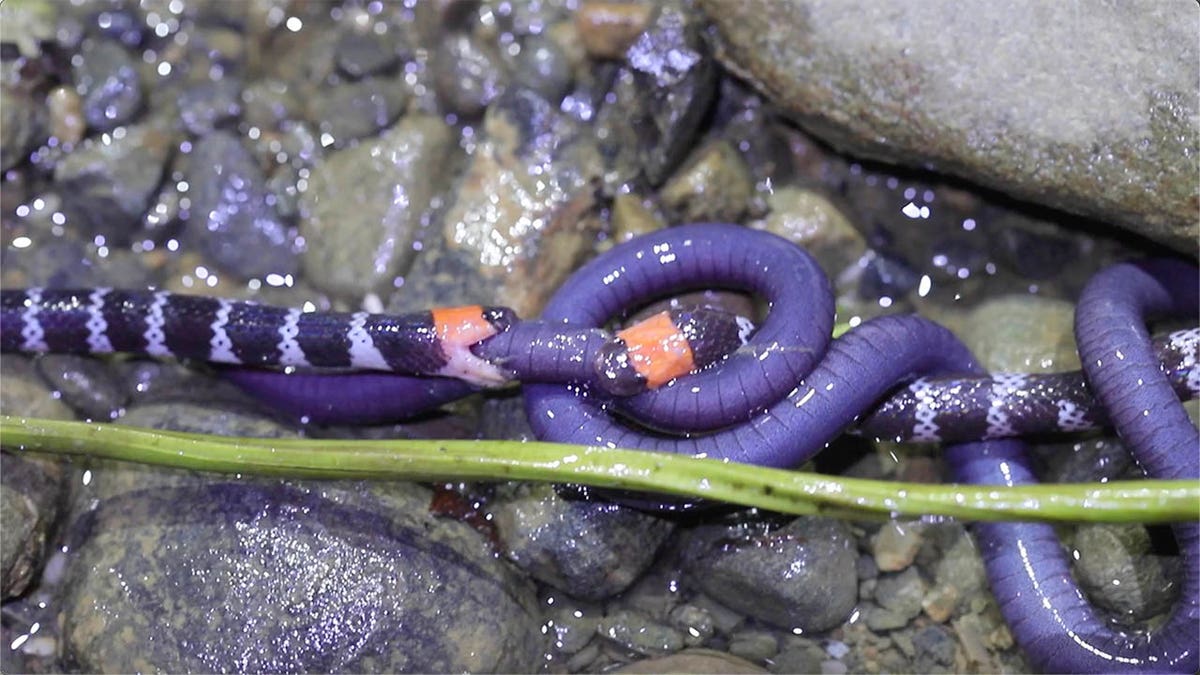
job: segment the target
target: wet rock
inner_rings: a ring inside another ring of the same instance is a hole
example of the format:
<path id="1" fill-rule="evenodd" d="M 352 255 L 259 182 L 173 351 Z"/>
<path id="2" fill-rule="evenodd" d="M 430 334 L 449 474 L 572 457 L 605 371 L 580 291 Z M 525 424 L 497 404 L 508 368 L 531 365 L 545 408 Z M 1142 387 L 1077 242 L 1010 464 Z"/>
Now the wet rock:
<path id="1" fill-rule="evenodd" d="M 626 610 L 619 610 L 601 619 L 598 623 L 597 630 L 599 634 L 623 648 L 634 653 L 646 655 L 662 655 L 680 651 L 683 647 L 683 636 L 674 629 L 656 622 L 638 612 Z"/>
<path id="2" fill-rule="evenodd" d="M 1095 240 L 1085 234 L 1065 231 L 1061 224 L 1027 217 L 1011 212 L 1001 214 L 988 230 L 995 244 L 990 248 L 996 255 L 997 260 L 1023 278 L 1037 280 L 1053 279 L 1063 274 L 1065 261 L 1072 261 L 1096 256 Z"/>
<path id="3" fill-rule="evenodd" d="M 241 115 L 241 95 L 242 83 L 235 77 L 224 77 L 215 81 L 204 81 L 188 88 L 179 97 L 180 117 L 188 131 L 197 136 L 203 136 Z"/>
<path id="4" fill-rule="evenodd" d="M 924 611 L 935 621 L 943 622 L 950 618 L 958 609 L 968 606 L 972 601 L 989 593 L 987 584 L 986 571 L 973 539 L 964 532 L 945 552 L 934 566 L 934 582 L 922 603 Z"/>
<path id="5" fill-rule="evenodd" d="M 36 367 L 46 384 L 61 395 L 63 401 L 78 412 L 83 418 L 99 421 L 109 421 L 118 416 L 127 400 L 126 391 L 120 379 L 105 362 L 93 358 L 69 354 L 46 354 L 36 360 Z"/>
<path id="6" fill-rule="evenodd" d="M 882 526 L 872 540 L 872 551 L 878 569 L 885 572 L 902 571 L 914 561 L 923 541 L 923 527 L 918 523 L 904 523 L 889 521 Z"/>
<path id="7" fill-rule="evenodd" d="M 243 278 L 260 277 L 273 273 L 284 275 L 296 273 L 298 266 L 295 245 L 295 232 L 276 214 L 265 183 L 265 177 L 250 153 L 232 133 L 217 130 L 194 143 L 188 164 L 188 174 L 192 204 L 185 231 L 220 268 Z"/>
<path id="8" fill-rule="evenodd" d="M 863 300 L 876 300 L 886 297 L 895 299 L 902 298 L 918 286 L 920 275 L 900 257 L 873 251 L 861 259 L 862 266 L 858 286 L 858 297 Z"/>
<path id="9" fill-rule="evenodd" d="M 880 632 L 896 630 L 905 627 L 910 620 L 904 613 L 866 603 L 863 609 L 867 626 L 873 631 Z"/>
<path id="10" fill-rule="evenodd" d="M 792 636 L 787 639 L 784 647 L 771 660 L 769 667 L 773 673 L 822 673 L 822 663 L 827 657 L 824 650 L 815 642 Z"/>
<path id="11" fill-rule="evenodd" d="M 391 44 L 381 36 L 373 33 L 361 33 L 354 31 L 347 31 L 337 43 L 335 57 L 338 68 L 347 75 L 355 79 L 377 74 L 394 66 L 398 61 L 398 56 Z"/>
<path id="12" fill-rule="evenodd" d="M 307 243 L 303 263 L 310 282 L 320 289 L 340 296 L 357 298 L 366 293 L 391 288 L 396 277 L 406 272 L 414 254 L 413 244 L 423 219 L 439 187 L 452 150 L 452 134 L 443 122 L 431 116 L 408 115 L 376 140 L 330 154 L 313 168 L 308 191 L 302 194 L 300 231 Z"/>
<path id="13" fill-rule="evenodd" d="M 455 199 L 445 214 L 441 241 L 454 260 L 419 260 L 412 274 L 426 281 L 444 275 L 469 289 L 460 301 L 511 306 L 521 316 L 536 315 L 550 295 L 573 270 L 581 258 L 590 253 L 601 223 L 588 215 L 594 203 L 594 184 L 602 170 L 590 130 L 580 125 L 531 91 L 519 89 L 508 92 L 489 109 L 483 123 L 484 137 L 476 147 Z M 436 248 L 436 242 L 426 242 L 426 248 Z"/>
<path id="14" fill-rule="evenodd" d="M 359 671 L 528 671 L 537 664 L 540 637 L 532 589 L 512 576 L 467 525 L 436 521 L 418 506 L 420 494 L 390 502 L 372 498 L 330 499 L 316 492 L 283 485 L 219 482 L 210 484 L 145 489 L 104 499 L 79 525 L 89 536 L 76 549 L 77 557 L 64 599 L 64 650 L 69 661 L 84 671 L 204 670 Z"/>
<path id="15" fill-rule="evenodd" d="M 612 203 L 610 219 L 613 231 L 613 238 L 615 242 L 624 242 L 638 236 L 665 228 L 666 224 L 660 215 L 656 213 L 646 201 L 632 194 L 620 194 L 615 196 Z"/>
<path id="16" fill-rule="evenodd" d="M 74 79 L 78 92 L 82 99 L 83 114 L 90 128 L 102 131 L 111 130 L 130 121 L 141 107 L 143 94 L 135 60 L 124 48 L 113 42 L 101 40 L 91 40 L 84 43 L 78 57 L 74 62 Z"/>
<path id="17" fill-rule="evenodd" d="M 624 57 L 626 51 L 649 24 L 654 10 L 650 5 L 600 0 L 589 0 L 580 5 L 575 14 L 576 29 L 588 54 L 594 58 L 609 59 L 619 59 Z"/>
<path id="18" fill-rule="evenodd" d="M 1003 670 L 1014 670 L 1018 672 L 1030 672 L 1030 667 L 1019 664 L 1014 667 L 1007 664 L 1007 659 L 1001 652 L 1011 647 L 1013 643 L 1011 634 L 997 611 L 982 613 L 968 613 L 953 621 L 952 625 L 960 643 L 965 657 L 961 665 L 956 663 L 957 670 L 962 671 L 968 669 L 979 672 L 999 672 Z"/>
<path id="19" fill-rule="evenodd" d="M 128 48 L 135 48 L 143 42 L 145 35 L 143 15 L 136 7 L 126 7 L 119 3 L 98 3 L 93 7 L 88 7 L 90 23 L 86 26 L 90 33 L 118 42 Z"/>
<path id="20" fill-rule="evenodd" d="M 278 438 L 295 436 L 296 432 L 267 415 L 264 411 L 238 396 L 238 389 L 231 387 L 213 390 L 219 393 L 205 400 L 199 397 L 191 398 L 188 392 L 172 395 L 160 391 L 158 400 L 131 405 L 117 423 L 130 426 L 195 433 L 256 438 Z M 191 384 L 195 381 L 188 378 L 183 383 Z"/>
<path id="21" fill-rule="evenodd" d="M 378 131 L 392 124 L 404 109 L 408 99 L 406 91 L 400 82 L 389 79 L 372 77 L 364 80 L 336 85 L 330 89 L 318 91 L 309 105 L 309 117 L 321 132 L 330 136 L 335 147 L 345 147 L 355 140 L 375 135 Z"/>
<path id="22" fill-rule="evenodd" d="M 540 36 L 530 36 L 521 45 L 521 51 L 514 63 L 514 80 L 516 84 L 531 89 L 550 102 L 555 103 L 561 100 L 573 83 L 573 74 L 568 56 L 556 42 L 548 38 Z"/>
<path id="23" fill-rule="evenodd" d="M 556 595 L 546 623 L 553 626 L 553 645 L 558 653 L 568 655 L 578 654 L 591 644 L 596 637 L 597 626 L 603 614 L 603 609 L 589 603 L 580 601 L 568 595 Z"/>
<path id="24" fill-rule="evenodd" d="M 651 563 L 660 545 L 674 528 L 669 521 L 610 503 L 586 501 L 569 501 L 559 497 L 551 485 L 522 486 L 510 497 L 501 496 L 491 507 L 492 520 L 509 559 L 537 580 L 583 599 L 600 600 L 622 592 L 632 584 Z"/>
<path id="25" fill-rule="evenodd" d="M 74 419 L 74 414 L 45 384 L 39 376 L 32 358 L 21 355 L 12 354 L 0 359 L 0 375 L 5 383 L 0 389 L 0 412 L 6 415 L 68 420 Z"/>
<path id="26" fill-rule="evenodd" d="M 286 120 L 293 120 L 301 117 L 302 105 L 295 95 L 292 89 L 286 82 L 275 79 L 265 78 L 256 80 L 246 85 L 241 94 L 241 99 L 243 106 L 243 120 L 249 125 L 263 129 L 275 129 Z"/>
<path id="27" fill-rule="evenodd" d="M 729 607 L 752 617 L 786 629 L 799 628 L 806 632 L 826 630 L 840 624 L 852 610 L 857 599 L 857 585 L 853 537 L 841 522 L 817 518 L 800 518 L 780 530 L 748 540 L 718 541 L 707 545 L 694 543 L 698 551 L 685 557 L 687 571 L 705 593 Z"/>
<path id="28" fill-rule="evenodd" d="M 188 406 L 179 406 L 175 404 L 203 405 L 233 403 L 247 410 L 256 410 L 234 385 L 218 378 L 189 369 L 178 362 L 143 360 L 118 361 L 114 366 L 130 399 L 129 408 L 124 416 L 127 421 L 133 415 L 139 426 L 170 428 L 166 420 L 156 417 L 160 412 L 152 412 L 154 404 L 165 404 L 165 408 L 159 409 L 162 414 L 169 413 L 172 406 L 186 410 Z M 213 428 L 213 433 L 219 433 L 222 428 Z"/>
<path id="29" fill-rule="evenodd" d="M 706 674 L 752 674 L 769 672 L 756 665 L 738 657 L 726 653 L 708 649 L 689 649 L 669 656 L 641 660 L 619 668 L 612 672 L 627 674 L 679 673 Z"/>
<path id="30" fill-rule="evenodd" d="M 700 24 L 695 17 L 673 2 L 661 7 L 651 26 L 638 37 L 626 54 L 627 67 L 620 70 L 611 92 L 611 102 L 606 102 L 596 121 L 597 133 L 603 140 L 601 146 L 614 175 L 607 179 L 610 189 L 643 175 L 652 186 L 661 185 L 693 148 L 698 128 L 708 111 L 715 93 L 717 71 L 706 44 L 700 35 Z"/>
<path id="31" fill-rule="evenodd" d="M 107 235 L 115 244 L 129 240 L 161 181 L 165 167 L 173 151 L 174 137 L 170 131 L 154 122 L 130 127 L 107 136 L 88 138 L 55 167 L 55 179 L 60 188 L 65 208 L 82 231 Z"/>
<path id="32" fill-rule="evenodd" d="M 32 150 L 36 147 L 44 133 L 40 108 L 29 92 L 9 82 L 6 76 L 0 93 L 5 103 L 0 108 L 0 170 L 5 171 L 25 161 Z"/>
<path id="33" fill-rule="evenodd" d="M 46 101 L 47 110 L 49 115 L 49 127 L 51 136 L 56 139 L 61 146 L 69 148 L 80 142 L 84 135 L 86 128 L 86 122 L 83 117 L 82 101 L 77 93 L 72 89 L 65 86 L 57 86 L 47 94 Z M 0 148 L 0 153 L 5 152 Z"/>
<path id="34" fill-rule="evenodd" d="M 949 667 L 954 665 L 957 646 L 951 634 L 945 629 L 939 626 L 927 626 L 916 631 L 911 638 L 915 652 L 915 671 L 920 672 L 934 672 L 935 666 Z"/>
<path id="35" fill-rule="evenodd" d="M 84 287 L 97 285 L 100 275 L 91 262 L 82 243 L 77 240 L 64 238 L 57 240 L 52 239 L 17 254 L 10 250 L 5 252 L 6 275 L 18 275 L 19 282 L 14 285 L 62 288 Z"/>
<path id="36" fill-rule="evenodd" d="M 904 618 L 905 622 L 913 619 L 921 612 L 923 599 L 925 591 L 925 584 L 918 571 L 915 567 L 910 567 L 897 574 L 885 574 L 878 579 L 874 593 L 874 599 L 882 608 L 894 612 Z"/>
<path id="37" fill-rule="evenodd" d="M 27 590 L 40 572 L 48 540 L 58 519 L 66 489 L 66 464 L 53 461 L 44 457 L 16 456 L 4 453 L 0 458 L 0 524 L 5 534 L 0 540 L 0 597 L 6 600 L 19 596 Z"/>
<path id="38" fill-rule="evenodd" d="M 750 200 L 754 197 L 754 185 L 745 163 L 735 149 L 725 141 L 717 141 L 700 148 L 661 189 L 660 195 L 664 205 L 676 213 L 680 222 L 714 221 L 719 222 L 737 222 L 750 210 Z"/>
<path id="39" fill-rule="evenodd" d="M 835 280 L 848 267 L 859 260 L 866 251 L 866 241 L 838 206 L 826 196 L 813 189 L 788 186 L 775 189 L 767 198 L 770 213 L 761 220 L 751 223 L 751 227 L 772 232 L 804 248 L 816 259 L 829 277 Z"/>
<path id="40" fill-rule="evenodd" d="M 715 624 L 710 611 L 689 603 L 678 606 L 672 609 L 668 617 L 670 625 L 678 630 L 683 634 L 685 643 L 690 646 L 704 645 L 715 633 Z"/>
<path id="41" fill-rule="evenodd" d="M 806 129 L 845 150 L 877 159 L 952 172 L 1019 197 L 1121 225 L 1192 254 L 1199 231 L 1195 215 L 1200 199 L 1200 169 L 1193 158 L 1197 152 L 1197 104 L 1193 95 L 1198 75 L 1197 14 L 1189 3 L 1155 5 L 1152 12 L 1128 5 L 1106 5 L 1082 16 L 1066 5 L 1013 5 L 910 2 L 886 4 L 800 0 L 727 3 L 720 0 L 699 2 L 718 29 L 722 62 L 788 111 Z M 995 91 L 1019 91 L 1023 95 L 1010 105 L 995 106 Z M 1037 172 L 1027 170 L 1036 157 Z"/>
<path id="42" fill-rule="evenodd" d="M 1034 454 L 1045 462 L 1046 466 L 1043 482 L 1056 483 L 1099 482 L 1119 479 L 1128 475 L 1132 470 L 1137 478 L 1142 476 L 1141 470 L 1134 465 L 1132 456 L 1119 439 L 1102 437 L 1073 442 L 1038 444 L 1032 447 Z"/>
<path id="43" fill-rule="evenodd" d="M 1174 585 L 1162 559 L 1149 554 L 1150 540 L 1146 528 L 1138 524 L 1097 524 L 1079 526 L 1074 535 L 1075 574 L 1088 597 L 1096 604 L 1129 621 L 1142 621 L 1168 610 L 1175 597 Z"/>
<path id="44" fill-rule="evenodd" d="M 764 630 L 742 630 L 730 636 L 728 650 L 732 654 L 752 662 L 758 663 L 765 662 L 775 656 L 778 650 L 778 642 L 774 634 Z"/>
<path id="45" fill-rule="evenodd" d="M 478 117 L 508 87 L 509 77 L 503 66 L 503 61 L 492 46 L 472 36 L 459 34 L 444 37 L 432 58 L 433 82 L 440 99 L 449 110 L 461 116 L 471 118 Z"/>
<path id="46" fill-rule="evenodd" d="M 999 297 L 989 300 L 972 310 L 959 331 L 960 336 L 986 369 L 995 372 L 1051 372 L 1075 370 L 1080 367 L 1075 346 L 1073 322 L 1074 306 L 1066 301 L 1029 295 Z"/>
<path id="47" fill-rule="evenodd" d="M 41 569 L 46 544 L 59 517 L 66 486 L 66 465 L 44 457 L 6 454 L 0 455 L 0 529 L 5 534 L 0 539 L 0 597 L 6 600 L 24 593 Z M 39 379 L 29 358 L 17 355 L 6 355 L 0 362 L 0 379 L 4 380 L 0 392 L 0 412 L 6 415 L 68 420 L 73 418 L 71 411 L 49 391 Z"/>
<path id="48" fill-rule="evenodd" d="M 0 5 L 0 21 L 5 27 L 3 42 L 15 44 L 20 55 L 27 57 L 34 57 L 40 54 L 40 43 L 50 41 L 54 39 L 57 8 L 55 3 L 46 1 L 40 2 L 7 2 Z"/>

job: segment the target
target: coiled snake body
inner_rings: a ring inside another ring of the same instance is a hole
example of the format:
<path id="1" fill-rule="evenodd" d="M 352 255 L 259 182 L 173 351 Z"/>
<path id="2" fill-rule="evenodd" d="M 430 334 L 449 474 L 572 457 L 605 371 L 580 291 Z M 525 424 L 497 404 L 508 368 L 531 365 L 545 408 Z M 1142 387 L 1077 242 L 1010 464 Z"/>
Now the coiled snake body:
<path id="1" fill-rule="evenodd" d="M 795 466 L 817 453 L 838 433 L 857 422 L 861 433 L 886 439 L 954 442 L 945 450 L 957 481 L 1013 485 L 1034 480 L 1022 443 L 989 439 L 1112 425 L 1151 477 L 1200 479 L 1200 442 L 1178 399 L 1200 396 L 1200 329 L 1183 330 L 1151 341 L 1143 322 L 1157 316 L 1194 316 L 1200 297 L 1196 266 L 1175 261 L 1117 265 L 1094 278 L 1080 300 L 1076 325 L 1084 374 L 988 376 L 947 329 L 914 315 L 872 319 L 831 343 L 833 304 L 828 282 L 808 254 L 774 235 L 729 225 L 701 224 L 671 228 L 624 243 L 586 264 L 559 289 L 538 321 L 520 321 L 506 308 L 458 308 L 401 316 L 305 313 L 225 300 L 101 289 L 4 291 L 0 300 L 0 345 L 6 351 L 129 352 L 200 359 L 239 366 L 227 376 L 275 406 L 320 423 L 381 421 L 412 415 L 484 387 L 521 380 L 531 427 L 544 440 L 686 453 L 780 467 Z M 1037 666 L 1051 670 L 1185 670 L 1200 669 L 1200 524 L 1176 525 L 1185 569 L 1180 598 L 1166 624 L 1147 635 L 1126 635 L 1099 620 L 1075 585 L 1061 547 L 1049 526 L 1004 523 L 975 526 L 994 591 L 1018 642 Z M 715 312 L 675 312 L 613 335 L 602 327 L 630 309 L 674 292 L 724 286 L 756 293 L 769 303 L 770 313 L 748 337 L 745 324 Z M 319 370 L 285 374 L 246 367 L 283 366 Z M 321 368 L 376 370 L 384 372 L 322 374 Z"/>

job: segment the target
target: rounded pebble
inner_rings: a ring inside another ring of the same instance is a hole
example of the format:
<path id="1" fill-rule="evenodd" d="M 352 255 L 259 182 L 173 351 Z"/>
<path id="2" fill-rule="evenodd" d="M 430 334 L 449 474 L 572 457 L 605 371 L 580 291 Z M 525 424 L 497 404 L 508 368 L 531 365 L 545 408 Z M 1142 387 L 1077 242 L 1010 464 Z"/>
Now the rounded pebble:
<path id="1" fill-rule="evenodd" d="M 143 94 L 135 61 L 127 51 L 116 43 L 101 40 L 85 41 L 74 69 L 74 77 L 77 89 L 81 98 L 84 117 L 91 128 L 106 132 L 130 121 L 141 107 Z"/>

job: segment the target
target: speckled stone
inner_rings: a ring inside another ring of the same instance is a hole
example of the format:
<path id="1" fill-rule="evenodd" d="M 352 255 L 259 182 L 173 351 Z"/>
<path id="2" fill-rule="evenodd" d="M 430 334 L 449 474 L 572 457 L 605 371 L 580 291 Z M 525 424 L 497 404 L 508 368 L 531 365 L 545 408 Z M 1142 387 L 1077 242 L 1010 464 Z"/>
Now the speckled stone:
<path id="1" fill-rule="evenodd" d="M 1200 175 L 1196 83 L 1200 77 L 1200 16 L 1192 2 L 1102 3 L 1081 14 L 1073 4 L 1036 2 L 1006 3 L 910 0 L 882 4 L 871 0 L 760 0 L 732 3 L 721 0 L 703 0 L 699 3 L 716 26 L 720 61 L 782 107 L 806 129 L 845 150 L 873 158 L 954 173 L 1022 198 L 1113 222 L 1194 255 L 1200 230 Z M 994 92 L 1021 91 L 1021 95 L 997 106 Z"/>
<path id="2" fill-rule="evenodd" d="M 431 116 L 407 115 L 377 139 L 331 154 L 313 168 L 309 188 L 302 196 L 300 231 L 308 245 L 303 255 L 304 270 L 311 283 L 319 289 L 343 297 L 354 298 L 393 287 L 394 278 L 405 273 L 414 256 L 413 241 L 440 183 L 452 143 L 450 129 L 440 120 Z M 378 199 L 381 194 L 393 195 L 388 199 Z"/>
<path id="3" fill-rule="evenodd" d="M 491 503 L 492 520 L 509 559 L 535 579 L 579 598 L 595 600 L 609 597 L 627 589 L 652 562 L 660 545 L 673 530 L 670 521 L 608 502 L 564 500 L 548 485 L 532 485 L 521 487 Z"/>

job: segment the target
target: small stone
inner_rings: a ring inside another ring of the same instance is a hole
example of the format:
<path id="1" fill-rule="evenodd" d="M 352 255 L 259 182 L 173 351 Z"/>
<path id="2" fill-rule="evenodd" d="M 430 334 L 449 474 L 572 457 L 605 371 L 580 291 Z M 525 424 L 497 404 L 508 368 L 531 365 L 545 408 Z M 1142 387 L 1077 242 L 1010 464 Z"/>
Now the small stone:
<path id="1" fill-rule="evenodd" d="M 717 634 L 729 636 L 744 623 L 745 617 L 733 609 L 702 593 L 692 599 L 691 603 L 709 614 Z"/>
<path id="2" fill-rule="evenodd" d="M 264 78 L 248 84 L 242 91 L 241 98 L 244 110 L 243 118 L 246 123 L 263 130 L 276 129 L 283 121 L 295 119 L 301 116 L 302 105 L 294 94 L 288 83 L 276 79 Z"/>
<path id="3" fill-rule="evenodd" d="M 116 43 L 100 40 L 92 40 L 84 43 L 74 69 L 74 76 L 77 90 L 81 98 L 84 117 L 91 128 L 106 131 L 129 122 L 142 105 L 142 90 L 135 61 L 129 53 Z"/>
<path id="4" fill-rule="evenodd" d="M 858 261 L 866 252 L 866 241 L 838 206 L 825 195 L 815 189 L 786 186 L 775 190 L 766 198 L 770 211 L 765 218 L 751 223 L 751 227 L 768 231 L 804 248 L 815 258 L 829 277 L 836 280 L 847 268 Z"/>
<path id="5" fill-rule="evenodd" d="M 329 154 L 312 169 L 308 190 L 300 196 L 300 232 L 307 242 L 303 258 L 305 271 L 314 287 L 350 299 L 393 287 L 394 278 L 405 273 L 415 253 L 413 243 L 422 219 L 436 193 L 453 149 L 451 131 L 439 118 L 409 114 L 377 139 Z M 392 199 L 377 199 L 380 194 L 394 194 Z"/>
<path id="6" fill-rule="evenodd" d="M 1025 294 L 1001 297 L 987 300 L 971 311 L 961 331 L 961 338 L 986 369 L 995 372 L 1039 373 L 1075 370 L 1080 367 L 1074 337 L 1074 305 L 1066 301 Z"/>
<path id="7" fill-rule="evenodd" d="M 879 570 L 887 572 L 901 571 L 912 564 L 923 542 L 922 527 L 919 523 L 902 523 L 890 521 L 883 525 L 872 540 L 872 552 Z"/>
<path id="8" fill-rule="evenodd" d="M 45 354 L 36 361 L 37 370 L 47 385 L 60 394 L 63 401 L 79 412 L 86 419 L 105 422 L 115 419 L 119 416 L 128 398 L 120 379 L 105 362 L 89 357 L 72 354 Z"/>
<path id="9" fill-rule="evenodd" d="M 909 567 L 898 574 L 884 574 L 878 580 L 873 598 L 881 607 L 895 612 L 909 620 L 913 619 L 920 613 L 925 590 L 925 585 L 916 567 Z"/>
<path id="10" fill-rule="evenodd" d="M 553 104 L 559 102 L 571 87 L 573 75 L 568 57 L 556 42 L 545 37 L 536 35 L 527 37 L 521 46 L 521 51 L 514 63 L 514 78 L 516 83 L 531 89 Z"/>
<path id="11" fill-rule="evenodd" d="M 640 660 L 610 672 L 630 674 L 682 673 L 701 674 L 752 674 L 769 672 L 758 666 L 726 653 L 705 649 L 689 649 L 670 656 Z"/>
<path id="12" fill-rule="evenodd" d="M 871 630 L 877 632 L 902 628 L 908 624 L 909 618 L 902 613 L 875 606 L 868 608 L 865 614 L 867 625 Z"/>
<path id="13" fill-rule="evenodd" d="M 611 211 L 611 222 L 613 229 L 613 240 L 619 243 L 667 227 L 662 219 L 648 206 L 644 200 L 633 194 L 618 194 L 613 200 Z"/>
<path id="14" fill-rule="evenodd" d="M 772 658 L 769 667 L 773 673 L 822 673 L 822 662 L 827 658 L 818 645 L 798 645 L 785 648 Z"/>
<path id="15" fill-rule="evenodd" d="M 626 66 L 619 69 L 595 119 L 595 132 L 609 165 L 604 177 L 606 187 L 615 194 L 630 181 L 644 180 L 653 186 L 661 186 L 697 144 L 695 139 L 716 95 L 718 72 L 703 34 L 705 27 L 696 14 L 675 3 L 662 3 L 648 28 L 641 32 L 627 51 Z"/>
<path id="16" fill-rule="evenodd" d="M 463 35 L 452 35 L 443 38 L 432 58 L 432 64 L 434 85 L 440 98 L 449 110 L 465 117 L 474 118 L 483 113 L 490 103 L 500 96 L 508 86 L 509 77 L 499 56 L 492 47 L 471 36 Z"/>
<path id="17" fill-rule="evenodd" d="M 522 316 L 536 315 L 556 288 L 576 269 L 577 263 L 593 252 L 602 223 L 594 216 L 595 184 L 603 169 L 591 128 L 571 119 L 533 91 L 515 87 L 489 106 L 482 125 L 484 134 L 458 184 L 458 190 L 446 212 L 441 230 L 447 252 L 454 255 L 474 281 L 465 298 L 513 307 Z"/>
<path id="18" fill-rule="evenodd" d="M 577 654 L 591 643 L 596 634 L 601 612 L 598 608 L 580 604 L 568 596 L 555 597 L 554 607 L 547 621 L 553 624 L 553 644 L 558 653 L 569 655 Z"/>
<path id="19" fill-rule="evenodd" d="M 44 133 L 40 106 L 28 92 L 5 82 L 0 93 L 5 103 L 0 108 L 0 169 L 5 171 L 25 161 Z"/>
<path id="20" fill-rule="evenodd" d="M 296 252 L 295 231 L 276 212 L 271 202 L 262 170 L 237 136 L 225 131 L 219 131 L 207 135 L 194 144 L 187 169 L 192 205 L 187 222 L 187 233 L 222 269 L 244 278 L 263 277 L 272 273 L 282 275 L 295 274 L 299 262 Z"/>
<path id="21" fill-rule="evenodd" d="M 734 655 L 756 663 L 764 662 L 773 657 L 778 651 L 778 643 L 775 635 L 769 632 L 758 630 L 742 630 L 730 636 L 728 651 Z"/>
<path id="22" fill-rule="evenodd" d="M 928 617 L 938 623 L 944 623 L 952 616 L 959 602 L 961 595 L 956 586 L 947 584 L 935 586 L 927 593 L 922 601 L 922 608 Z"/>
<path id="23" fill-rule="evenodd" d="M 943 666 L 950 666 L 954 664 L 957 645 L 955 641 L 948 631 L 940 626 L 927 626 L 916 631 L 912 637 L 912 644 L 916 652 L 916 656 L 918 664 L 929 662 Z"/>
<path id="24" fill-rule="evenodd" d="M 749 210 L 750 202 L 754 195 L 754 185 L 745 162 L 734 148 L 725 141 L 715 141 L 699 149 L 663 187 L 660 192 L 664 205 L 678 213 L 680 220 L 684 222 L 702 221 L 737 222 Z"/>
<path id="25" fill-rule="evenodd" d="M 598 621 L 597 631 L 600 635 L 633 652 L 646 655 L 663 655 L 680 651 L 684 645 L 683 636 L 676 630 L 653 621 L 641 613 L 625 610 L 619 610 Z"/>
<path id="26" fill-rule="evenodd" d="M 125 128 L 123 135 L 114 134 L 109 138 L 89 138 L 79 145 L 55 167 L 55 179 L 61 189 L 65 207 L 80 220 L 76 224 L 87 231 L 104 234 L 114 243 L 128 240 L 131 230 L 127 222 L 140 220 L 162 179 L 165 167 L 172 154 L 175 137 L 171 131 L 156 123 L 147 123 Z"/>
<path id="27" fill-rule="evenodd" d="M 583 599 L 600 600 L 626 590 L 653 561 L 659 546 L 674 529 L 669 521 L 636 510 L 596 501 L 567 500 L 560 497 L 551 485 L 534 485 L 519 490 L 512 496 L 502 495 L 491 503 L 492 521 L 508 557 L 521 569 L 539 581 Z"/>
<path id="28" fill-rule="evenodd" d="M 1094 603 L 1129 621 L 1142 621 L 1168 610 L 1174 599 L 1174 588 L 1160 558 L 1149 554 L 1151 548 L 1149 535 L 1144 525 L 1137 524 L 1092 524 L 1080 526 L 1074 533 L 1075 563 L 1074 572 L 1081 586 Z"/>
<path id="29" fill-rule="evenodd" d="M 390 68 L 398 62 L 398 56 L 389 43 L 381 36 L 371 33 L 346 32 L 339 40 L 336 49 L 336 61 L 339 68 L 351 78 L 358 79 L 370 75 L 377 74 Z"/>
<path id="30" fill-rule="evenodd" d="M 840 624 L 852 610 L 857 599 L 856 556 L 852 536 L 841 522 L 821 518 L 799 518 L 783 528 L 739 545 L 730 545 L 729 533 L 722 527 L 705 534 L 717 538 L 711 542 L 698 538 L 690 544 L 698 549 L 686 556 L 686 568 L 706 593 L 729 607 L 755 618 L 786 629 L 800 628 L 806 632 L 826 630 Z"/>
<path id="31" fill-rule="evenodd" d="M 588 0 L 579 7 L 575 14 L 575 21 L 578 33 L 588 54 L 595 58 L 604 59 L 622 59 L 630 46 L 649 24 L 653 9 L 649 4 L 618 2 L 603 0 Z"/>
<path id="32" fill-rule="evenodd" d="M 879 574 L 879 570 L 873 557 L 864 554 L 859 556 L 856 562 L 856 573 L 859 579 L 863 581 L 877 578 Z"/>
<path id="33" fill-rule="evenodd" d="M 318 93 L 309 104 L 309 119 L 324 133 L 329 134 L 335 147 L 345 147 L 355 140 L 375 135 L 378 131 L 392 124 L 401 113 L 407 103 L 407 92 L 399 82 L 388 79 L 372 77 L 361 81 L 341 84 Z"/>
<path id="34" fill-rule="evenodd" d="M 87 125 L 82 113 L 82 100 L 74 90 L 65 86 L 58 86 L 51 90 L 46 98 L 46 105 L 50 115 L 50 133 L 61 145 L 69 148 L 80 142 L 84 136 Z"/>
<path id="35" fill-rule="evenodd" d="M 201 82 L 185 90 L 179 97 L 180 117 L 188 131 L 197 136 L 203 136 L 240 115 L 241 111 L 241 82 L 237 78 L 224 77 L 219 80 Z"/>
<path id="36" fill-rule="evenodd" d="M 669 615 L 669 624 L 683 634 L 685 643 L 689 646 L 697 646 L 705 643 L 715 634 L 715 624 L 711 613 L 707 610 L 693 604 L 683 604 L 672 609 Z"/>

